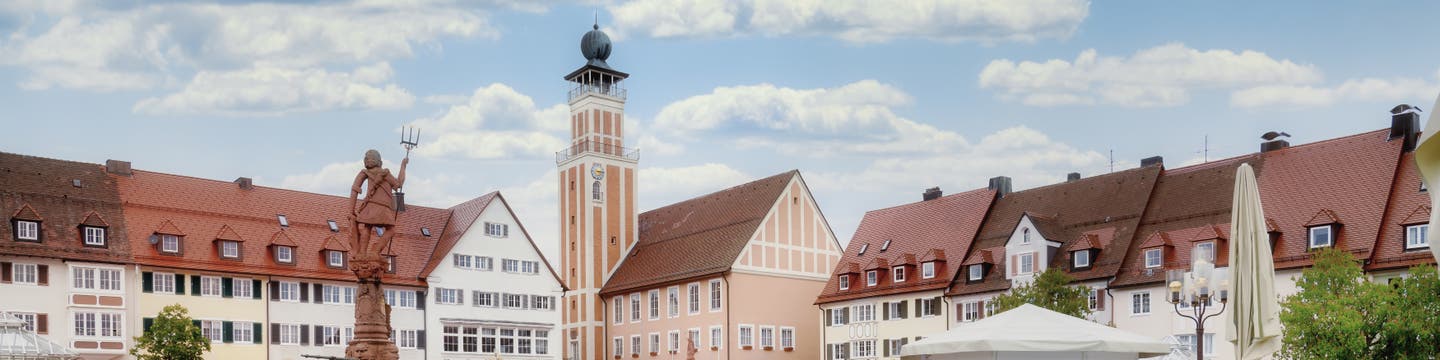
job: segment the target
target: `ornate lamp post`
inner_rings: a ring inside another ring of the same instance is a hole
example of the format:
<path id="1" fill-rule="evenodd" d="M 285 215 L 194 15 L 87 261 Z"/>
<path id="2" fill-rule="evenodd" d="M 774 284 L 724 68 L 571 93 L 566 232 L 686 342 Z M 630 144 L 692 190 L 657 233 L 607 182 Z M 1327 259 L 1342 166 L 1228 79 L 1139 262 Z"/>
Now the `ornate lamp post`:
<path id="1" fill-rule="evenodd" d="M 1204 339 L 1204 322 L 1210 318 L 1217 316 L 1224 312 L 1228 303 L 1228 276 L 1215 276 L 1214 264 L 1202 256 L 1199 252 L 1195 252 L 1193 256 L 1192 271 L 1188 272 L 1179 269 L 1167 271 L 1167 276 L 1169 292 L 1168 300 L 1174 307 L 1177 314 L 1194 322 L 1196 327 L 1195 344 L 1195 354 L 1197 360 L 1203 359 Z M 1218 298 L 1222 306 L 1220 310 L 1212 314 L 1207 314 L 1213 299 Z M 1189 315 L 1181 311 L 1181 304 L 1188 305 Z M 1221 279 L 1218 286 L 1211 285 L 1217 278 Z"/>

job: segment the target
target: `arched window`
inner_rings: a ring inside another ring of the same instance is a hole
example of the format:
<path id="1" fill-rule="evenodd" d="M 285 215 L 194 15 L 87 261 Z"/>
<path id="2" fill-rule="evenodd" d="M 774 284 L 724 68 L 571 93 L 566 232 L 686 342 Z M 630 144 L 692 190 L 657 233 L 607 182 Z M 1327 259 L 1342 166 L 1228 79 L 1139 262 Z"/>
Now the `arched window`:
<path id="1" fill-rule="evenodd" d="M 596 201 L 602 200 L 601 185 L 600 181 L 594 181 L 592 185 L 592 199 Z"/>
<path id="2" fill-rule="evenodd" d="M 1022 228 L 1022 243 L 1026 243 L 1026 244 L 1030 243 L 1030 229 L 1026 228 Z"/>

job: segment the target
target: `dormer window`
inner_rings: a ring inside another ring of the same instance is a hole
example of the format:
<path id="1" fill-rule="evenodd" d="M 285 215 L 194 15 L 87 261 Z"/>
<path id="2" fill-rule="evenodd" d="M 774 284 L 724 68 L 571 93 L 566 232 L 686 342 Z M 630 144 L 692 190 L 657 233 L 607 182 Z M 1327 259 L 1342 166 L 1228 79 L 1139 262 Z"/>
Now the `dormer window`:
<path id="1" fill-rule="evenodd" d="M 1073 263 L 1073 267 L 1077 269 L 1087 268 L 1091 265 L 1090 252 L 1089 250 L 1080 250 L 1072 253 Z"/>
<path id="2" fill-rule="evenodd" d="M 81 226 L 84 237 L 83 242 L 85 246 L 104 247 L 106 246 L 106 229 L 102 227 L 88 226 Z"/>
<path id="3" fill-rule="evenodd" d="M 385 258 L 387 266 L 386 272 L 392 274 L 396 272 L 396 257 L 392 255 L 386 255 Z"/>
<path id="4" fill-rule="evenodd" d="M 1429 246 L 1427 238 L 1428 232 L 1428 223 L 1426 224 L 1421 224 L 1406 226 L 1405 231 L 1405 249 L 1408 250 L 1428 248 Z"/>
<path id="5" fill-rule="evenodd" d="M 866 283 L 867 287 L 870 286 L 876 286 L 878 283 L 878 270 L 870 270 L 866 272 Z"/>
<path id="6" fill-rule="evenodd" d="M 289 225 L 288 219 L 287 219 L 286 215 L 282 214 L 277 214 L 277 218 L 278 222 L 281 227 L 288 227 Z"/>
<path id="7" fill-rule="evenodd" d="M 1209 262 L 1213 264 L 1215 261 L 1215 242 L 1202 242 L 1195 244 L 1194 252 L 1199 255 L 1201 259 L 1204 259 Z"/>
<path id="8" fill-rule="evenodd" d="M 219 253 L 222 258 L 229 259 L 239 259 L 240 255 L 239 243 L 235 241 L 223 241 L 218 241 L 219 249 Z"/>
<path id="9" fill-rule="evenodd" d="M 921 268 L 922 275 L 922 279 L 928 279 L 936 277 L 935 261 L 923 262 Z"/>
<path id="10" fill-rule="evenodd" d="M 850 286 L 849 285 L 849 279 L 848 274 L 846 275 L 840 275 L 838 279 L 839 285 L 839 289 L 842 290 L 848 290 Z"/>
<path id="11" fill-rule="evenodd" d="M 857 255 L 864 255 L 868 249 L 868 243 L 866 244 L 862 244 L 862 246 L 859 251 Z"/>
<path id="12" fill-rule="evenodd" d="M 1162 266 L 1163 262 L 1163 249 L 1157 248 L 1149 249 L 1144 250 L 1144 260 L 1145 268 L 1158 268 Z"/>
<path id="13" fill-rule="evenodd" d="M 968 279 L 971 281 L 978 281 L 983 278 L 984 270 L 983 264 L 976 264 L 968 266 Z"/>
<path id="14" fill-rule="evenodd" d="M 337 250 L 327 250 L 326 253 L 327 262 L 327 266 L 334 268 L 345 268 L 345 252 Z"/>
<path id="15" fill-rule="evenodd" d="M 40 242 L 39 222 L 37 221 L 21 220 L 15 220 L 15 239 L 18 241 Z"/>
<path id="16" fill-rule="evenodd" d="M 1334 240 L 1333 226 L 1329 225 L 1324 225 L 1320 226 L 1315 226 L 1308 229 L 1309 237 L 1309 248 L 1313 249 L 1333 246 Z"/>
<path id="17" fill-rule="evenodd" d="M 274 246 L 275 254 L 275 262 L 283 264 L 294 264 L 293 251 L 294 251 L 293 247 L 287 246 Z"/>
<path id="18" fill-rule="evenodd" d="M 903 266 L 896 266 L 892 268 L 893 276 L 893 281 L 896 283 L 900 283 L 905 281 L 905 272 Z"/>
<path id="19" fill-rule="evenodd" d="M 181 251 L 180 242 L 180 236 L 169 234 L 158 234 L 160 249 L 163 253 L 177 254 Z"/>
<path id="20" fill-rule="evenodd" d="M 891 240 L 885 240 L 882 245 L 881 249 L 879 250 L 882 252 L 887 251 L 891 243 Z"/>
<path id="21" fill-rule="evenodd" d="M 1022 244 L 1028 244 L 1031 242 L 1030 237 L 1030 229 L 1028 228 L 1022 228 Z"/>

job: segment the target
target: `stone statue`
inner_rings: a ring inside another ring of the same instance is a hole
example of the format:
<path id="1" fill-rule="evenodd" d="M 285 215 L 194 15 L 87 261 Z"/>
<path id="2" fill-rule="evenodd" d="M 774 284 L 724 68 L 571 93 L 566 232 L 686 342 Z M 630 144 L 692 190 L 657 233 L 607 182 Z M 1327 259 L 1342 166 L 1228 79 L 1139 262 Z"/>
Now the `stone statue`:
<path id="1" fill-rule="evenodd" d="M 686 360 L 696 360 L 695 356 L 698 351 L 696 344 L 699 340 L 687 335 L 688 340 L 687 341 Z"/>
<path id="2" fill-rule="evenodd" d="M 358 173 L 352 185 L 350 200 L 351 239 L 349 243 L 351 251 L 350 269 L 357 275 L 358 285 L 355 304 L 354 340 L 346 348 L 346 358 L 361 360 L 398 360 L 398 348 L 390 339 L 390 307 L 385 301 L 380 277 L 386 272 L 387 264 L 381 253 L 390 245 L 395 234 L 393 230 L 397 216 L 394 192 L 403 187 L 408 157 L 402 160 L 398 176 L 392 175 L 389 169 L 383 168 L 380 153 L 372 149 L 365 152 L 364 163 L 365 168 Z M 364 189 L 364 199 L 358 198 Z"/>

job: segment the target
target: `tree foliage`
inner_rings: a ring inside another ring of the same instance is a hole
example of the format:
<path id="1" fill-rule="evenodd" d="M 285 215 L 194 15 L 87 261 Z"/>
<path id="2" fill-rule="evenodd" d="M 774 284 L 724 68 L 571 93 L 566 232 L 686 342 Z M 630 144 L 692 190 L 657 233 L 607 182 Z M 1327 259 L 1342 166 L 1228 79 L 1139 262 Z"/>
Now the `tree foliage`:
<path id="1" fill-rule="evenodd" d="M 200 359 L 205 352 L 211 350 L 211 341 L 202 334 L 201 330 L 188 315 L 188 309 L 178 304 L 173 304 L 165 307 L 154 319 L 148 330 L 144 335 L 135 337 L 135 346 L 130 350 L 130 354 L 141 360 L 179 360 Z"/>
<path id="2" fill-rule="evenodd" d="M 998 313 L 1015 308 L 1027 303 L 1061 313 L 1082 318 L 1091 313 L 1088 302 L 1089 287 L 1081 285 L 1071 286 L 1072 278 L 1058 268 L 1052 267 L 1038 275 L 1031 283 L 1012 288 L 1010 292 L 996 297 L 994 301 L 996 305 L 995 312 Z"/>
<path id="3" fill-rule="evenodd" d="M 1433 359 L 1435 354 L 1440 353 L 1440 277 L 1431 266 L 1412 267 L 1408 276 L 1386 284 L 1367 280 L 1358 261 L 1349 253 L 1333 249 L 1325 249 L 1315 254 L 1315 265 L 1304 271 L 1297 282 L 1298 292 L 1284 299 L 1280 318 L 1285 327 L 1281 357 L 1292 359 Z"/>

